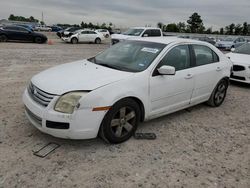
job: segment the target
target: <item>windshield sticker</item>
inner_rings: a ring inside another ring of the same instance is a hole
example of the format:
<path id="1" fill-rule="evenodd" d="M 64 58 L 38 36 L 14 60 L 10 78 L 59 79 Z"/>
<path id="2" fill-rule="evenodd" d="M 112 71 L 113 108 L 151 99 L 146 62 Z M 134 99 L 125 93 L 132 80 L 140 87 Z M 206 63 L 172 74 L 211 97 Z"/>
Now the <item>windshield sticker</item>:
<path id="1" fill-rule="evenodd" d="M 144 47 L 144 49 L 143 47 L 141 51 L 152 53 L 156 54 L 159 50 L 155 48 L 150 48 Z"/>

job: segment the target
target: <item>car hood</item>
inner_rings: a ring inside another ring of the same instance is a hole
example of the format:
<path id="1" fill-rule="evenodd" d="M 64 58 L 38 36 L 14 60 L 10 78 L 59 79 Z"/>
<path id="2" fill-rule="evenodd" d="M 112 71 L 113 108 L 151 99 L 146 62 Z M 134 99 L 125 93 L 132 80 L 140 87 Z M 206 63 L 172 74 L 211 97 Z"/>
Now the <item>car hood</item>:
<path id="1" fill-rule="evenodd" d="M 78 62 L 69 63 L 57 66 L 44 71 L 34 76 L 31 81 L 35 86 L 42 90 L 51 94 L 60 95 L 72 91 L 78 91 L 80 90 L 85 91 L 89 91 L 94 90 L 98 88 L 129 77 L 135 74 L 135 73 L 126 72 L 113 69 L 98 65 L 90 62 L 86 60 L 76 61 Z"/>
<path id="2" fill-rule="evenodd" d="M 111 38 L 114 39 L 125 40 L 130 38 L 134 38 L 136 36 L 132 36 L 120 34 L 115 34 L 111 35 Z"/>
<path id="3" fill-rule="evenodd" d="M 226 54 L 226 56 L 230 58 L 230 60 L 234 63 L 248 65 L 250 65 L 250 55 L 235 53 L 231 53 L 233 52 Z"/>

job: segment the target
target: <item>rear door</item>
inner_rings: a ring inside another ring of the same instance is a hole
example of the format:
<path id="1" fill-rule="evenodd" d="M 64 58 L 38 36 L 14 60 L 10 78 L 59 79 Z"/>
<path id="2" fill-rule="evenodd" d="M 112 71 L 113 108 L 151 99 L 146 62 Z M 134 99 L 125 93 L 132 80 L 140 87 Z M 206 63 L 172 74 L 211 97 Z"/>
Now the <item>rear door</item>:
<path id="1" fill-rule="evenodd" d="M 150 79 L 150 95 L 151 113 L 151 117 L 161 116 L 160 115 L 165 113 L 172 112 L 185 107 L 190 103 L 191 98 L 194 87 L 194 80 L 190 53 L 190 49 L 188 45 L 184 44 L 185 45 L 178 45 L 172 48 L 165 56 L 160 62 L 155 69 L 153 74 Z M 157 69 L 164 65 L 173 66 L 176 70 L 176 75 L 159 75 Z"/>
<path id="2" fill-rule="evenodd" d="M 89 39 L 89 42 L 94 42 L 97 37 L 97 33 L 93 31 L 89 31 L 89 37 L 88 35 Z"/>
<path id="3" fill-rule="evenodd" d="M 18 40 L 27 41 L 32 41 L 33 39 L 33 37 L 30 31 L 24 28 L 20 27 L 18 27 L 18 35 L 17 33 Z"/>
<path id="4" fill-rule="evenodd" d="M 192 54 L 194 58 L 195 62 L 195 67 L 193 68 L 195 77 L 195 86 L 192 97 L 191 102 L 192 103 L 197 103 L 202 102 L 208 100 L 212 92 L 216 85 L 222 77 L 223 73 L 223 66 L 219 59 L 219 56 L 210 48 L 204 45 L 199 45 L 193 44 L 192 47 Z"/>

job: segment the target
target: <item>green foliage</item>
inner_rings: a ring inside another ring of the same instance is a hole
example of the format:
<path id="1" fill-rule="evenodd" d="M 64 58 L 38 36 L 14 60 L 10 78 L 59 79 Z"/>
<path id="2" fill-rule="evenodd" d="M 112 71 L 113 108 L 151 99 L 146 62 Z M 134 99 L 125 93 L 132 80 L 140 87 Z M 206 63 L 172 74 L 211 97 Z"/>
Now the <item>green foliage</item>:
<path id="1" fill-rule="evenodd" d="M 170 23 L 172 24 L 168 24 L 166 27 L 166 31 L 169 32 L 179 32 L 179 30 L 176 24 L 174 23 Z"/>
<path id="2" fill-rule="evenodd" d="M 192 33 L 204 33 L 202 32 L 206 29 L 205 28 L 203 25 L 203 20 L 202 20 L 200 15 L 198 13 L 194 13 L 189 17 L 189 21 L 188 19 L 187 22 L 189 25 L 190 29 Z"/>
<path id="3" fill-rule="evenodd" d="M 8 20 L 13 21 L 17 21 L 30 22 L 34 22 L 38 23 L 39 21 L 40 20 L 36 19 L 32 16 L 31 16 L 28 18 L 26 18 L 22 16 L 16 16 L 13 14 L 11 14 L 8 19 Z"/>

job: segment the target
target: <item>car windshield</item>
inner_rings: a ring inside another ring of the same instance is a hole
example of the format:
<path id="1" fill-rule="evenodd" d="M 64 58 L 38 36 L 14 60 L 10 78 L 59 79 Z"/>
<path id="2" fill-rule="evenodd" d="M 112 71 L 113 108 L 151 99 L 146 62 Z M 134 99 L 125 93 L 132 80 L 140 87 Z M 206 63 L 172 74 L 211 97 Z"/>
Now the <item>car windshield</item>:
<path id="1" fill-rule="evenodd" d="M 221 41 L 226 41 L 231 42 L 235 40 L 232 38 L 226 38 Z"/>
<path id="2" fill-rule="evenodd" d="M 140 36 L 140 34 L 145 30 L 141 29 L 130 29 L 128 30 L 122 34 L 126 35 L 135 36 Z"/>
<path id="3" fill-rule="evenodd" d="M 138 72 L 146 70 L 153 61 L 159 54 L 164 48 L 166 44 L 155 43 L 151 42 L 137 41 L 126 41 L 118 43 L 110 48 L 99 54 L 95 57 L 88 59 L 88 61 L 104 66 L 115 69 L 123 71 L 132 72 Z"/>
<path id="4" fill-rule="evenodd" d="M 250 55 L 250 43 L 245 43 L 247 44 L 244 44 L 239 47 L 235 49 L 234 53 L 245 54 Z"/>

